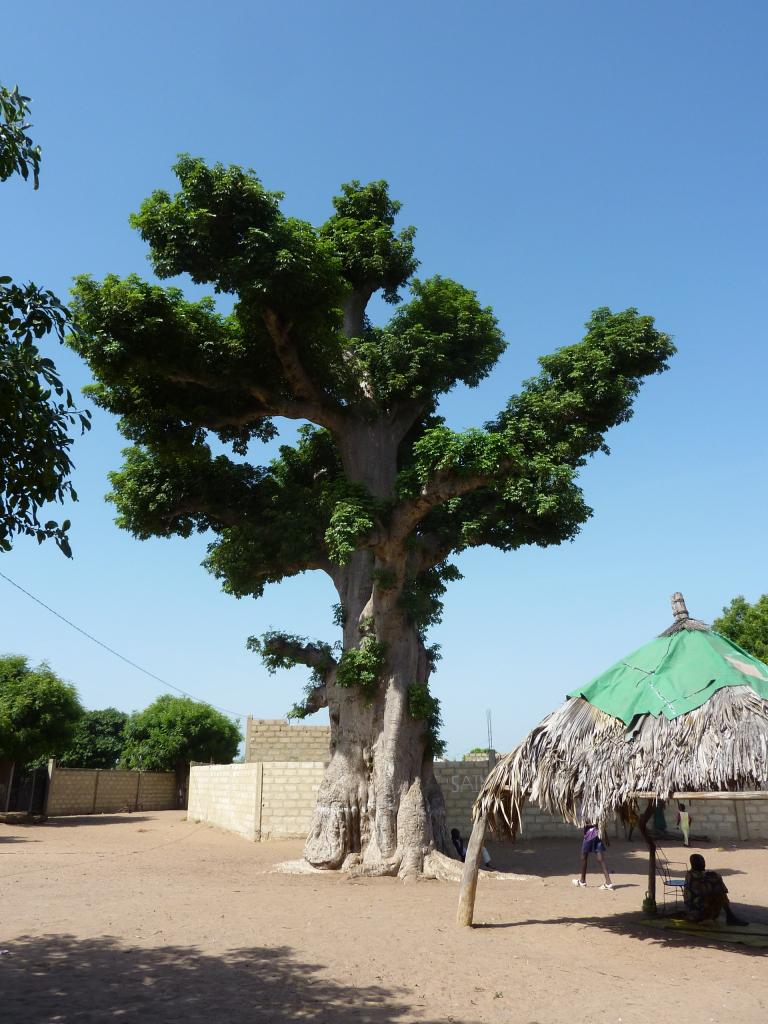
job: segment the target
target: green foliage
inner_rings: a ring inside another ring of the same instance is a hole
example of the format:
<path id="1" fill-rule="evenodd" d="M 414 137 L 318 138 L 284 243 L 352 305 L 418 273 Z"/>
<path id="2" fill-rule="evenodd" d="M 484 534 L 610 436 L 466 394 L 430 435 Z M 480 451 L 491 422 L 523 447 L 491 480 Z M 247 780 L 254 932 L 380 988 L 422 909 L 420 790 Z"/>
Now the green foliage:
<path id="1" fill-rule="evenodd" d="M 409 711 L 412 718 L 425 723 L 427 739 L 426 756 L 431 757 L 441 757 L 445 754 L 446 742 L 440 738 L 439 734 L 442 723 L 440 701 L 431 694 L 426 684 L 414 683 L 408 689 Z"/>
<path id="2" fill-rule="evenodd" d="M 324 537 L 330 560 L 342 566 L 349 562 L 360 540 L 373 526 L 373 519 L 363 503 L 347 500 L 337 502 L 330 517 L 329 524 Z"/>
<path id="3" fill-rule="evenodd" d="M 442 597 L 447 589 L 447 584 L 461 579 L 462 575 L 456 566 L 446 562 L 443 562 L 407 579 L 399 600 L 400 605 L 406 612 L 410 620 L 416 627 L 423 641 L 425 639 L 428 629 L 441 621 L 443 608 Z"/>
<path id="4" fill-rule="evenodd" d="M 236 754 L 242 736 L 236 723 L 210 706 L 185 697 L 163 695 L 144 710 L 131 715 L 125 729 L 125 742 L 121 762 L 125 768 L 158 771 L 174 770 L 193 761 L 224 763 L 231 763 Z"/>
<path id="5" fill-rule="evenodd" d="M 340 660 L 336 677 L 336 685 L 343 687 L 358 687 L 368 703 L 372 701 L 381 682 L 385 661 L 386 647 L 372 636 L 365 636 L 358 647 L 350 648 L 344 651 Z"/>
<path id="6" fill-rule="evenodd" d="M 67 749 L 57 755 L 61 767 L 78 767 L 92 769 L 115 769 L 123 752 L 125 730 L 128 719 L 127 714 L 114 708 L 107 708 L 100 710 L 86 710 L 76 726 L 72 740 Z"/>
<path id="7" fill-rule="evenodd" d="M 64 682 L 44 663 L 33 669 L 24 656 L 0 656 L 0 758 L 25 764 L 55 755 L 69 746 L 83 711 L 74 686 Z"/>
<path id="8" fill-rule="evenodd" d="M 285 716 L 290 720 L 303 720 L 318 710 L 312 701 L 313 695 L 314 685 L 312 681 L 308 681 L 303 688 L 303 696 L 301 700 L 292 704 Z"/>
<path id="9" fill-rule="evenodd" d="M 68 428 L 77 423 L 84 432 L 90 425 L 90 413 L 78 411 L 70 393 L 64 388 L 53 362 L 41 354 L 36 343 L 52 332 L 61 342 L 70 315 L 55 295 L 32 284 L 16 285 L 9 276 L 0 276 L 0 551 L 9 551 L 16 535 L 34 536 L 38 542 L 53 538 L 64 555 L 71 556 L 67 535 L 70 522 L 40 521 L 39 512 L 46 503 L 78 498 L 67 478 L 73 468 L 69 453 L 72 443 Z M 17 87 L 10 91 L 0 85 L 0 182 L 17 173 L 27 179 L 31 171 L 37 189 L 40 151 L 26 134 L 29 98 L 20 95 Z"/>
<path id="10" fill-rule="evenodd" d="M 389 197 L 387 183 L 381 180 L 364 185 L 355 180 L 342 186 L 342 195 L 333 198 L 336 213 L 320 230 L 321 237 L 330 241 L 334 251 L 340 254 L 344 277 L 354 289 L 371 292 L 380 289 L 386 302 L 394 303 L 399 300 L 398 290 L 413 274 L 417 265 L 413 249 L 414 227 L 407 227 L 396 237 L 392 229 L 401 204 Z"/>
<path id="11" fill-rule="evenodd" d="M 77 423 L 83 432 L 90 427 L 90 413 L 77 410 L 71 394 L 63 385 L 52 361 L 41 354 L 35 342 L 51 331 L 62 340 L 68 312 L 54 295 L 31 284 L 18 287 L 7 277 L 0 277 L 0 550 L 9 551 L 16 535 L 34 536 L 39 543 L 52 537 L 65 555 L 71 555 L 67 534 L 70 522 L 40 521 L 39 514 L 45 503 L 78 498 L 68 478 L 73 466 L 69 452 L 73 442 L 68 432 L 70 426 Z"/>
<path id="12" fill-rule="evenodd" d="M 26 133 L 30 126 L 27 122 L 30 98 L 20 94 L 17 86 L 10 90 L 0 84 L 0 181 L 5 181 L 14 174 L 20 174 L 26 181 L 31 171 L 35 190 L 39 186 L 40 149 Z"/>
<path id="13" fill-rule="evenodd" d="M 250 637 L 246 646 L 260 655 L 264 664 L 269 672 L 273 673 L 278 669 L 288 669 L 301 664 L 311 667 L 312 671 L 310 679 L 304 689 L 303 701 L 294 704 L 288 713 L 288 717 L 294 719 L 302 719 L 313 713 L 326 703 L 323 688 L 329 673 L 336 664 L 330 645 L 317 641 L 313 642 L 304 637 L 273 631 L 259 637 Z M 324 699 L 318 699 L 321 692 Z"/>
<path id="14" fill-rule="evenodd" d="M 480 305 L 474 292 L 448 279 L 439 276 L 423 281 L 411 281 L 411 301 L 399 307 L 388 325 L 383 328 L 369 327 L 354 349 L 357 358 L 365 367 L 378 403 L 385 409 L 393 408 L 395 401 L 424 396 L 434 397 L 449 391 L 459 382 L 474 388 L 487 375 L 504 350 L 505 341 L 491 309 Z"/>
<path id="15" fill-rule="evenodd" d="M 308 638 L 276 631 L 269 631 L 261 637 L 250 637 L 247 642 L 248 649 L 260 655 L 267 670 L 272 674 L 278 669 L 288 669 L 301 664 L 312 664 L 318 682 L 322 681 L 323 676 L 334 664 L 331 645 L 317 641 L 311 642 Z M 311 663 L 307 659 L 307 651 L 312 651 L 313 657 Z"/>
<path id="16" fill-rule="evenodd" d="M 723 615 L 714 621 L 713 628 L 736 643 L 759 660 L 768 663 L 768 594 L 764 594 L 752 605 L 741 595 L 734 598 L 728 606 L 723 609 Z"/>

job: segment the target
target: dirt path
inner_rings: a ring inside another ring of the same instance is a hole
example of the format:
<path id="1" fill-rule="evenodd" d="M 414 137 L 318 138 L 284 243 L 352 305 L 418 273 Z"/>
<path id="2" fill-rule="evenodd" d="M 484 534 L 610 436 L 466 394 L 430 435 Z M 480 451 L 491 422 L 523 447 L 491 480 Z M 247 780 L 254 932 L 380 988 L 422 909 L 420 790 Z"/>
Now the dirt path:
<path id="1" fill-rule="evenodd" d="M 526 882 L 481 881 L 475 919 L 485 925 L 469 931 L 454 927 L 457 886 L 433 881 L 406 885 L 391 879 L 351 880 L 332 875 L 290 876 L 269 873 L 273 863 L 300 855 L 300 842 L 253 843 L 185 820 L 179 811 L 148 814 L 61 819 L 39 827 L 0 827 L 0 950 L 0 1015 L 9 1024 L 125 1021 L 146 1024 L 228 1024 L 299 1021 L 315 1024 L 385 1024 L 389 1022 L 560 1024 L 599 1020 L 603 1024 L 667 1024 L 763 1024 L 768 1018 L 768 958 L 758 951 L 724 947 L 637 928 L 631 917 L 643 898 L 646 862 L 638 846 L 615 842 L 609 852 L 618 891 L 599 892 L 595 875 L 585 891 L 569 884 L 579 851 L 562 842 L 490 849 L 498 866 L 537 876 Z M 704 849 L 710 866 L 723 871 L 734 902 L 753 918 L 767 919 L 768 885 L 768 850 L 755 844 L 735 850 Z"/>

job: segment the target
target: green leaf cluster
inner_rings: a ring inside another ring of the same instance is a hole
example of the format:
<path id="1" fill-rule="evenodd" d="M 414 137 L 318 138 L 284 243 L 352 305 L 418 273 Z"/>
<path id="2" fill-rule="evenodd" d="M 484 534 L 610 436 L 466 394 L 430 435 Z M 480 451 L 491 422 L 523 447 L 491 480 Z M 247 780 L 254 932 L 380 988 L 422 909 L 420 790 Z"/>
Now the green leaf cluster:
<path id="1" fill-rule="evenodd" d="M 446 591 L 448 583 L 457 581 L 463 578 L 461 573 L 455 565 L 446 562 L 442 562 L 408 578 L 399 598 L 400 607 L 406 612 L 409 619 L 416 627 L 423 642 L 430 627 L 438 624 L 442 618 L 443 607 L 442 598 Z"/>
<path id="2" fill-rule="evenodd" d="M 337 502 L 331 514 L 324 538 L 330 560 L 340 566 L 349 562 L 358 545 L 360 538 L 373 528 L 374 521 L 366 505 L 371 504 L 364 500 L 342 500 Z"/>
<path id="3" fill-rule="evenodd" d="M 336 678 L 336 685 L 343 687 L 357 687 L 367 703 L 372 701 L 380 685 L 385 664 L 386 646 L 371 636 L 364 636 L 358 647 L 351 647 L 344 651 L 339 662 Z"/>
<path id="4" fill-rule="evenodd" d="M 30 98 L 20 94 L 18 86 L 10 90 L 0 84 L 0 181 L 5 181 L 14 174 L 20 174 L 26 181 L 31 173 L 33 178 L 34 188 L 38 189 L 41 154 L 40 149 L 26 133 L 30 126 L 28 121 Z"/>
<path id="5" fill-rule="evenodd" d="M 83 712 L 75 687 L 63 681 L 44 663 L 32 669 L 26 657 L 10 655 L 0 658 L 0 758 L 26 764 L 55 755 L 70 745 Z"/>
<path id="6" fill-rule="evenodd" d="M 72 470 L 70 426 L 79 425 L 82 433 L 90 427 L 90 414 L 77 409 L 71 394 L 63 385 L 52 360 L 42 355 L 36 343 L 51 331 L 62 341 L 69 313 L 54 295 L 31 284 L 19 287 L 8 276 L 0 278 L 0 551 L 10 551 L 15 535 L 33 536 L 40 542 L 52 537 L 65 555 L 71 556 L 67 535 L 69 521 L 40 520 L 40 512 L 47 503 L 78 499 L 68 477 Z"/>
<path id="7" fill-rule="evenodd" d="M 129 717 L 126 713 L 113 708 L 96 710 L 86 710 L 77 724 L 71 742 L 63 752 L 56 752 L 58 763 L 63 767 L 78 767 L 92 769 L 115 769 L 121 757 L 125 742 L 125 730 Z"/>
<path id="8" fill-rule="evenodd" d="M 0 551 L 9 551 L 16 535 L 34 536 L 38 542 L 53 538 L 64 555 L 71 556 L 67 535 L 70 521 L 40 520 L 41 508 L 48 503 L 78 498 L 68 478 L 73 467 L 69 453 L 72 443 L 68 428 L 77 423 L 83 432 L 90 427 L 90 414 L 77 409 L 70 392 L 64 388 L 53 361 L 41 354 L 37 343 L 50 333 L 62 341 L 70 314 L 54 294 L 33 284 L 16 285 L 9 276 L 0 276 Z M 0 182 L 17 173 L 27 180 L 31 172 L 37 189 L 41 153 L 26 133 L 29 98 L 0 85 Z"/>
<path id="9" fill-rule="evenodd" d="M 125 744 L 122 751 L 121 766 L 131 769 L 154 771 L 176 770 L 192 761 L 223 763 L 231 763 L 237 752 L 242 736 L 236 723 L 209 705 L 184 697 L 163 695 L 142 711 L 131 715 L 125 728 Z"/>
<path id="10" fill-rule="evenodd" d="M 335 214 L 320 230 L 320 236 L 330 242 L 332 250 L 340 254 L 343 276 L 353 288 L 370 294 L 375 290 L 382 290 L 384 300 L 395 304 L 399 299 L 398 289 L 411 277 L 417 266 L 413 244 L 415 228 L 407 226 L 398 236 L 394 234 L 393 227 L 401 204 L 389 196 L 387 183 L 380 180 L 363 185 L 360 181 L 354 180 L 342 186 L 342 194 L 333 198 Z"/>
<path id="11" fill-rule="evenodd" d="M 408 694 L 409 710 L 411 717 L 418 721 L 424 721 L 427 739 L 426 756 L 432 758 L 444 756 L 446 744 L 439 735 L 442 724 L 441 709 L 440 701 L 430 693 L 427 684 L 414 683 L 409 687 Z"/>
<path id="12" fill-rule="evenodd" d="M 762 594 L 754 604 L 750 604 L 742 595 L 737 596 L 723 610 L 723 615 L 714 621 L 713 628 L 736 643 L 749 653 L 763 662 L 768 663 L 768 594 Z"/>

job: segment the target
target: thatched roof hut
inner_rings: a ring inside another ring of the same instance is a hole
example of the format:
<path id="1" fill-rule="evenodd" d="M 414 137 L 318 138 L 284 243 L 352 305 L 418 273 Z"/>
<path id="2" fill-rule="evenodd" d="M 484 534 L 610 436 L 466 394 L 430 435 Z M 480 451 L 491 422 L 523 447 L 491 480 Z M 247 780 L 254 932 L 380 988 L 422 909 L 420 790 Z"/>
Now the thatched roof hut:
<path id="1" fill-rule="evenodd" d="M 465 861 L 457 918 L 459 925 L 471 925 L 480 852 L 487 824 L 498 834 L 516 835 L 521 829 L 522 810 L 527 800 L 571 823 L 604 822 L 614 812 L 620 812 L 640 795 L 650 799 L 638 825 L 649 846 L 648 894 L 651 906 L 655 905 L 655 846 L 645 827 L 655 803 L 679 794 L 758 790 L 768 784 L 768 667 L 746 651 L 689 615 L 681 593 L 671 599 L 676 621 L 664 632 L 583 687 L 572 691 L 562 705 L 535 728 L 490 773 L 482 785 L 474 807 L 474 824 Z"/>
<path id="2" fill-rule="evenodd" d="M 605 821 L 641 794 L 651 798 L 639 825 L 650 846 L 649 889 L 652 898 L 655 891 L 655 847 L 644 827 L 655 801 L 667 800 L 677 793 L 761 789 L 768 781 L 768 666 L 688 614 L 681 593 L 672 596 L 674 623 L 659 636 L 610 668 L 586 686 L 573 691 L 559 708 L 547 716 L 513 751 L 500 759 L 482 786 L 474 808 L 473 842 L 466 858 L 459 915 L 459 923 L 471 924 L 475 880 L 471 861 L 488 825 L 497 834 L 515 834 L 521 830 L 522 809 L 528 800 L 576 825 Z"/>
<path id="3" fill-rule="evenodd" d="M 482 786 L 475 807 L 476 816 L 485 816 L 493 831 L 514 834 L 519 830 L 521 809 L 528 800 L 574 824 L 604 820 L 642 792 L 664 801 L 678 792 L 760 789 L 768 780 L 768 667 L 734 643 L 689 616 L 681 594 L 673 596 L 674 623 L 659 636 L 572 694 L 560 707 L 545 718 L 512 752 L 500 760 Z"/>

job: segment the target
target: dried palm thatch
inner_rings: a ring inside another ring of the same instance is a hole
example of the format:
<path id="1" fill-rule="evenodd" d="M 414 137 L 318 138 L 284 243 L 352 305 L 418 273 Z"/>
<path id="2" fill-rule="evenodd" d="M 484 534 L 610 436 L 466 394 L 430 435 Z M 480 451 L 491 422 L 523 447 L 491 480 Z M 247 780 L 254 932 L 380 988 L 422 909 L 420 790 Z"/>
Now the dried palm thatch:
<path id="1" fill-rule="evenodd" d="M 707 702 L 675 718 L 646 714 L 635 717 L 628 725 L 578 696 L 570 699 L 543 720 L 513 751 L 501 759 L 486 779 L 475 805 L 475 819 L 485 817 L 494 833 L 515 835 L 521 828 L 521 812 L 527 800 L 577 826 L 589 821 L 601 822 L 630 803 L 636 793 L 652 794 L 659 800 L 669 799 L 676 792 L 760 789 L 768 780 L 768 702 L 749 685 L 728 686 L 716 690 Z M 683 609 L 675 608 L 676 622 L 661 636 L 669 636 L 680 630 L 708 630 L 704 624 L 689 618 L 681 596 L 677 594 Z"/>

